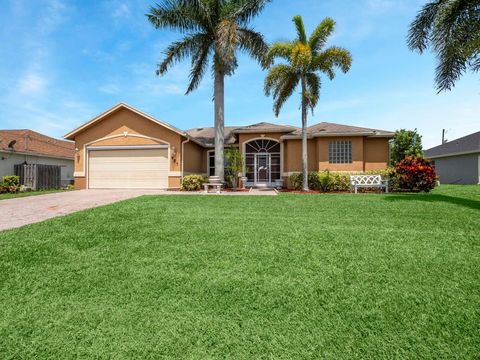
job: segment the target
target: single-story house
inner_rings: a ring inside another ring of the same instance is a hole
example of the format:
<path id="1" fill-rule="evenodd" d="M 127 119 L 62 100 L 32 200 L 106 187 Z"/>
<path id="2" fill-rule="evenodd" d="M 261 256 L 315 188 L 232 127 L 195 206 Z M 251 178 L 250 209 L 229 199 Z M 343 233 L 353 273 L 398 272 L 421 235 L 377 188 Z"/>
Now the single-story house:
<path id="1" fill-rule="evenodd" d="M 441 183 L 452 184 L 480 184 L 480 131 L 455 140 L 453 140 L 432 148 L 425 151 L 425 157 L 432 160 Z"/>
<path id="2" fill-rule="evenodd" d="M 70 141 L 61 140 L 50 137 L 28 129 L 23 129 L 19 130 L 0 130 L 0 180 L 3 176 L 14 175 L 14 165 L 25 163 L 30 164 L 55 165 L 61 167 L 61 185 L 64 186 L 73 183 L 75 144 Z"/>
<path id="3" fill-rule="evenodd" d="M 75 186 L 80 189 L 87 188 L 179 188 L 183 175 L 194 174 L 214 175 L 214 128 L 197 128 L 184 131 L 144 113 L 124 103 L 120 103 L 67 134 L 64 137 L 75 142 Z M 263 122 L 247 126 L 225 127 L 225 145 L 238 147 L 245 159 L 244 175 L 248 178 L 247 186 L 264 185 L 270 186 L 281 180 L 285 181 L 290 174 L 301 171 L 301 130 L 293 126 L 272 124 Z M 309 127 L 308 136 L 309 171 L 325 170 L 338 171 L 364 171 L 387 168 L 389 160 L 389 140 L 394 136 L 393 132 L 323 122 Z"/>

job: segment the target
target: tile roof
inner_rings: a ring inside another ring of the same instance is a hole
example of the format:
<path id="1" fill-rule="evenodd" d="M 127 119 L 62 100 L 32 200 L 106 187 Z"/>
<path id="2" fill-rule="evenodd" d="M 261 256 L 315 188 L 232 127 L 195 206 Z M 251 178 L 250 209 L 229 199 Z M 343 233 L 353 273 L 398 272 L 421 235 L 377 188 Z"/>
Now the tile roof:
<path id="1" fill-rule="evenodd" d="M 439 157 L 453 155 L 460 153 L 471 153 L 480 152 L 480 131 L 466 136 L 426 150 L 425 151 L 425 157 Z"/>
<path id="2" fill-rule="evenodd" d="M 189 136 L 204 146 L 208 147 L 210 146 L 214 146 L 214 127 L 207 127 L 205 128 L 197 128 L 191 129 L 186 132 L 188 136 Z M 235 137 L 233 134 L 233 130 L 237 129 L 237 127 L 224 127 L 225 144 L 229 145 L 235 143 Z"/>
<path id="3" fill-rule="evenodd" d="M 72 142 L 53 138 L 28 129 L 23 129 L 19 130 L 0 130 L 0 150 L 7 151 L 11 151 L 24 153 L 28 153 L 34 155 L 44 155 L 65 158 L 74 158 L 75 150 L 75 144 Z M 9 144 L 15 141 L 13 147 L 9 149 Z"/>

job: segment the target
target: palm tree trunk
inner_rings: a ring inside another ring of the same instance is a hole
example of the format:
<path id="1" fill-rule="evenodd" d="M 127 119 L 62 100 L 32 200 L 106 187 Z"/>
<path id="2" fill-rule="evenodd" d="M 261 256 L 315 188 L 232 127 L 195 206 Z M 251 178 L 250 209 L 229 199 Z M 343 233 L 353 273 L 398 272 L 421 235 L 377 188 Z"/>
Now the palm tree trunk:
<path id="1" fill-rule="evenodd" d="M 302 151 L 302 166 L 303 182 L 303 186 L 302 191 L 309 191 L 308 180 L 308 166 L 307 145 L 308 147 L 307 138 L 307 110 L 306 87 L 306 81 L 304 76 L 301 80 L 302 92 Z"/>
<path id="2" fill-rule="evenodd" d="M 215 70 L 214 83 L 214 99 L 215 121 L 214 125 L 215 137 L 215 176 L 219 177 L 222 182 L 224 181 L 224 75 L 220 70 Z"/>

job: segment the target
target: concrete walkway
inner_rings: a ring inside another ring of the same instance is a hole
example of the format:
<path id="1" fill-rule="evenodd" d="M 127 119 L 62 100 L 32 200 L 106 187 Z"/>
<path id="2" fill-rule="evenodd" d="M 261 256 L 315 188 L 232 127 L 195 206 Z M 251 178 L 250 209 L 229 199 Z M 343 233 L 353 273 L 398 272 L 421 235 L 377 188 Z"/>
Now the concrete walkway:
<path id="1" fill-rule="evenodd" d="M 155 190 L 137 190 L 115 189 L 95 190 L 92 189 L 88 190 L 83 190 L 55 193 L 19 198 L 0 200 L 0 231 L 18 227 L 55 217 L 124 200 L 133 198 L 144 195 L 200 195 L 211 196 L 234 195 L 276 195 L 276 192 L 272 190 L 253 190 L 250 192 L 242 192 L 234 193 L 224 192 L 220 194 L 206 194 L 202 192 L 195 192 L 191 193 L 175 191 Z"/>

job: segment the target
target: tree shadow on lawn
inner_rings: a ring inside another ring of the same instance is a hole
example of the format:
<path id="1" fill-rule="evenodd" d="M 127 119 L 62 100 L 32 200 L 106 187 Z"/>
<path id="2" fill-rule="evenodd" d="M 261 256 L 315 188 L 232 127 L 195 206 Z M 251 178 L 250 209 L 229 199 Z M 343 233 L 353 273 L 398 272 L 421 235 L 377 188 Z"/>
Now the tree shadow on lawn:
<path id="1" fill-rule="evenodd" d="M 439 194 L 423 193 L 409 194 L 396 193 L 389 196 L 385 197 L 385 200 L 394 202 L 399 201 L 423 201 L 432 203 L 441 202 L 448 203 L 476 210 L 480 210 L 480 201 L 470 199 L 450 196 Z"/>

